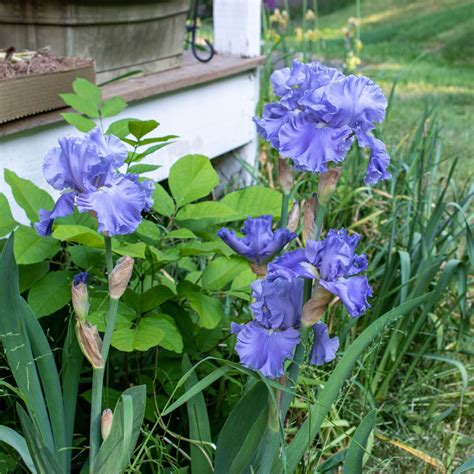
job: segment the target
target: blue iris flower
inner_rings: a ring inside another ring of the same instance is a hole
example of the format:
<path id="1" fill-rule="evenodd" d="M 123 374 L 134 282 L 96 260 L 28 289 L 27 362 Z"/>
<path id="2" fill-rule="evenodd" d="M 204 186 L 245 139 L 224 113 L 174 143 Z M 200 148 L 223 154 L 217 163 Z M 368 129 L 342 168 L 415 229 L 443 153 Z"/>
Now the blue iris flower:
<path id="1" fill-rule="evenodd" d="M 48 183 L 62 194 L 51 211 L 40 209 L 40 221 L 34 225 L 39 235 L 46 236 L 51 234 L 54 220 L 72 214 L 75 207 L 81 212 L 88 212 L 97 217 L 99 231 L 111 235 L 128 234 L 133 232 L 141 222 L 141 213 L 150 209 L 153 203 L 152 196 L 155 184 L 150 180 L 139 181 L 137 175 L 121 174 L 117 171 L 124 163 L 127 156 L 127 149 L 119 139 L 111 135 L 103 135 L 98 127 L 82 137 L 63 137 L 58 140 L 59 145 L 48 152 L 44 160 L 43 173 Z"/>

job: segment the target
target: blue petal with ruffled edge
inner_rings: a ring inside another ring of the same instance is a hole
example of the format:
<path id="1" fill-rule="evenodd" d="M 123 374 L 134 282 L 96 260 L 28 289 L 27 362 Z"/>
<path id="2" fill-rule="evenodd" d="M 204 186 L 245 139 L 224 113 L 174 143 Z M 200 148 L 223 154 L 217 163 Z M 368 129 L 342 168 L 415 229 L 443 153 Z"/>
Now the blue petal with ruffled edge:
<path id="1" fill-rule="evenodd" d="M 291 357 L 296 346 L 300 340 L 300 336 L 299 331 L 293 328 L 282 330 L 265 329 L 256 320 L 243 325 L 232 323 L 232 332 L 237 335 L 237 341 L 235 348 L 239 356 L 242 365 L 253 370 L 257 370 L 267 377 L 272 378 L 276 378 L 284 374 L 284 362 Z"/>
<path id="2" fill-rule="evenodd" d="M 309 171 L 315 173 L 326 172 L 328 162 L 340 163 L 344 159 L 353 142 L 352 131 L 347 125 L 339 128 L 329 128 L 323 123 L 317 123 L 312 119 L 310 114 L 302 112 L 291 117 L 281 128 L 278 135 L 280 144 L 279 151 L 283 157 L 293 159 L 295 168 L 302 171 Z"/>
<path id="3" fill-rule="evenodd" d="M 329 338 L 328 329 L 327 325 L 322 322 L 319 322 L 313 326 L 314 338 L 310 358 L 310 362 L 315 365 L 320 366 L 335 359 L 337 351 L 339 347 L 339 341 L 338 337 Z"/>
<path id="4" fill-rule="evenodd" d="M 142 220 L 141 213 L 145 206 L 146 198 L 144 193 L 137 184 L 123 176 L 119 176 L 112 186 L 105 186 L 93 191 L 78 195 L 76 199 L 76 204 L 80 212 L 92 212 L 96 214 L 99 225 L 98 232 L 105 232 L 109 235 L 119 235 L 128 234 L 134 232 Z"/>
<path id="5" fill-rule="evenodd" d="M 267 279 L 259 279 L 253 282 L 251 286 L 252 290 L 252 295 L 255 301 L 250 307 L 255 318 L 260 324 L 268 329 L 286 329 L 292 327 L 298 328 L 301 320 L 304 282 L 300 279 L 290 280 L 279 278 L 271 281 Z"/>
<path id="6" fill-rule="evenodd" d="M 74 209 L 74 205 L 75 193 L 68 193 L 59 197 L 52 211 L 48 211 L 42 208 L 39 213 L 40 221 L 34 224 L 34 226 L 38 234 L 43 237 L 49 236 L 52 232 L 52 226 L 56 218 L 64 217 L 73 213 Z"/>
<path id="7" fill-rule="evenodd" d="M 372 294 L 372 289 L 368 282 L 367 277 L 359 275 L 348 278 L 342 278 L 332 281 L 328 281 L 320 280 L 319 283 L 322 287 L 339 297 L 349 313 L 351 317 L 357 317 L 363 315 L 370 306 L 368 299 Z"/>

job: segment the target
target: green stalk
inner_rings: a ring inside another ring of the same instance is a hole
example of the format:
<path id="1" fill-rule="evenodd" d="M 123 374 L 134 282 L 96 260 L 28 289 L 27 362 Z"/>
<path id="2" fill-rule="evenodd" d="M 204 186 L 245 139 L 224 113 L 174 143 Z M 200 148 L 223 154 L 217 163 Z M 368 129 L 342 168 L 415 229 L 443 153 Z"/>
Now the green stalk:
<path id="1" fill-rule="evenodd" d="M 102 406 L 102 398 L 104 378 L 104 368 L 94 368 L 93 371 L 91 409 L 90 432 L 90 446 L 89 469 L 90 474 L 94 474 L 94 462 L 101 444 L 101 430 L 100 430 Z M 113 333 L 115 326 L 119 300 L 114 298 L 109 298 L 109 307 L 105 333 L 101 349 L 101 353 L 105 366 L 108 356 Z M 105 244 L 107 273 L 109 278 L 113 268 L 112 245 L 110 237 L 104 236 Z"/>
<path id="2" fill-rule="evenodd" d="M 282 196 L 282 203 L 281 212 L 280 227 L 286 227 L 288 223 L 288 214 L 289 200 L 290 194 L 284 193 L 283 191 Z"/>

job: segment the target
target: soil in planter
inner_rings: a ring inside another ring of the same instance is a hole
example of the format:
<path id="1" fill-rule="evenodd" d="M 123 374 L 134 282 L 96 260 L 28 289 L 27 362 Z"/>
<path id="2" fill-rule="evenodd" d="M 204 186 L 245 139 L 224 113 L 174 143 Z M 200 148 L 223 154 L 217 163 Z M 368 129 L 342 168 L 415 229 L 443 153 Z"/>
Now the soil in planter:
<path id="1" fill-rule="evenodd" d="M 71 58 L 58 57 L 46 52 L 39 51 L 35 52 L 26 52 L 16 53 L 9 48 L 8 50 L 0 51 L 0 80 L 10 79 L 38 74 L 42 74 L 68 70 L 71 69 Z"/>

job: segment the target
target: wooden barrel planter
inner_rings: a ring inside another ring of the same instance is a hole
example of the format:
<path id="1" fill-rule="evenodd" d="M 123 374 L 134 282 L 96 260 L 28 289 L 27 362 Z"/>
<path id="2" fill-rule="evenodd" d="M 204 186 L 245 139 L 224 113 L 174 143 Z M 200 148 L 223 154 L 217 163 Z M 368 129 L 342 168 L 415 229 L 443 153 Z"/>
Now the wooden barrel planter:
<path id="1" fill-rule="evenodd" d="M 54 54 L 62 56 L 77 56 L 95 59 L 98 82 L 108 80 L 133 70 L 140 70 L 147 74 L 177 67 L 181 64 L 186 20 L 190 5 L 190 0 L 18 0 L 0 0 L 0 47 L 14 46 L 17 50 L 24 49 L 36 50 L 49 46 Z"/>

